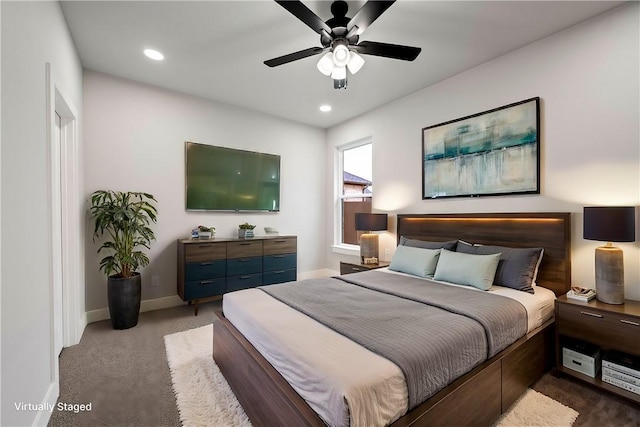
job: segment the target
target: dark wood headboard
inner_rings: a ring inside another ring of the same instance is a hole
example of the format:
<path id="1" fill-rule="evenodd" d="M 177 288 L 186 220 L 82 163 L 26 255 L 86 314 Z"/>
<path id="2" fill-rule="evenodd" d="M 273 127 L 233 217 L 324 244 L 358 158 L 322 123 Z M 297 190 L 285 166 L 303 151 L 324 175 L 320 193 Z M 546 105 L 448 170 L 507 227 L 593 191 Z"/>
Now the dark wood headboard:
<path id="1" fill-rule="evenodd" d="M 488 213 L 486 214 L 399 214 L 397 218 L 397 238 L 404 236 L 408 238 L 430 241 L 462 240 L 472 243 L 513 247 L 544 247 L 544 253 L 536 281 L 537 285 L 553 290 L 557 296 L 564 294 L 571 288 L 571 232 L 570 213 Z"/>

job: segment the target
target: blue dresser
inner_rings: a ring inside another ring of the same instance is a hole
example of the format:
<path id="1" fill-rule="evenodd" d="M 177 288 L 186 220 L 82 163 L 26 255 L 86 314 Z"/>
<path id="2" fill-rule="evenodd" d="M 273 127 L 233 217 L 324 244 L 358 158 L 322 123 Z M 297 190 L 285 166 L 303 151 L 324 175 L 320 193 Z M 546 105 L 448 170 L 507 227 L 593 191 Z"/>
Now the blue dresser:
<path id="1" fill-rule="evenodd" d="M 277 236 L 275 237 L 258 237 L 247 239 L 178 239 L 178 295 L 190 304 L 194 303 L 196 316 L 199 301 L 206 299 L 219 299 L 224 293 L 263 285 L 267 285 L 297 280 L 297 238 L 293 236 Z"/>
<path id="2" fill-rule="evenodd" d="M 263 270 L 263 284 L 266 285 L 286 282 L 296 280 L 297 274 L 297 244 L 295 236 L 294 238 L 276 238 L 264 241 Z"/>

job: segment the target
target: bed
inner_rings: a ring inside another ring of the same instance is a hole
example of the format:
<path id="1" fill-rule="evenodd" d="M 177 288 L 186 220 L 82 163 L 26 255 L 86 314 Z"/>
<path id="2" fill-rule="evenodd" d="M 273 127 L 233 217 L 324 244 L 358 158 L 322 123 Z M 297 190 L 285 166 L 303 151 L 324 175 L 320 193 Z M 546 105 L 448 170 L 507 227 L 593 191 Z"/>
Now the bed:
<path id="1" fill-rule="evenodd" d="M 549 369 L 553 352 L 553 319 L 526 330 L 523 336 L 432 395 L 426 400 L 412 407 L 400 409 L 402 413 L 392 417 L 394 426 L 423 425 L 489 425 L 520 396 L 525 389 Z M 397 235 L 416 240 L 436 241 L 463 240 L 477 244 L 516 247 L 544 247 L 544 256 L 538 270 L 536 282 L 537 287 L 550 289 L 556 296 L 565 293 L 570 285 L 570 215 L 565 213 L 509 214 L 398 215 L 397 220 Z M 214 326 L 213 357 L 254 425 L 325 425 L 326 415 L 319 411 L 313 401 L 308 402 L 299 395 L 300 387 L 293 382 L 295 390 L 267 360 L 268 358 L 282 371 L 282 363 L 277 363 L 278 355 L 274 355 L 252 336 L 253 328 L 239 325 L 245 331 L 246 337 L 223 315 L 219 314 Z M 233 298 L 229 298 L 226 310 L 234 315 Z M 375 369 L 385 372 L 388 367 L 381 362 Z M 264 306 L 261 311 L 272 312 L 271 306 Z M 284 376 L 291 377 L 290 373 L 284 372 Z M 255 342 L 259 350 L 250 343 Z M 398 411 L 397 407 L 388 410 Z"/>

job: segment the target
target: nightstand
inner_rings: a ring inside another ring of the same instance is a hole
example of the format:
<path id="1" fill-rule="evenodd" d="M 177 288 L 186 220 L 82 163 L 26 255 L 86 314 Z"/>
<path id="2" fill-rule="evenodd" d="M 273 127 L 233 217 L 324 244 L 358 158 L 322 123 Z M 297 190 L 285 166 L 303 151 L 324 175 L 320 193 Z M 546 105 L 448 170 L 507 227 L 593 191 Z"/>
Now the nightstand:
<path id="1" fill-rule="evenodd" d="M 380 262 L 377 264 L 358 264 L 354 263 L 340 262 L 340 273 L 341 275 L 359 272 L 377 269 L 380 268 L 387 267 L 391 264 L 388 262 Z"/>
<path id="2" fill-rule="evenodd" d="M 564 367 L 562 361 L 562 348 L 564 343 L 571 339 L 575 339 L 599 346 L 605 352 L 609 350 L 617 350 L 631 355 L 640 356 L 640 301 L 625 300 L 625 304 L 619 305 L 613 305 L 600 302 L 595 299 L 587 303 L 569 299 L 564 296 L 559 296 L 555 303 L 556 343 L 556 372 L 568 375 L 640 404 L 640 395 L 625 390 L 602 381 L 600 372 L 594 379 L 577 371 Z"/>

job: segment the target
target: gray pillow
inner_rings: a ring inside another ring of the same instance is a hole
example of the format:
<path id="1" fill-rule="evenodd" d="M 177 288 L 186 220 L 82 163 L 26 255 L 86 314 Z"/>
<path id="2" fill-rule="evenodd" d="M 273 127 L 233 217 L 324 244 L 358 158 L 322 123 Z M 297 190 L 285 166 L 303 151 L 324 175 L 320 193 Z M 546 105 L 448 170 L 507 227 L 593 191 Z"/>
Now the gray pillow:
<path id="1" fill-rule="evenodd" d="M 438 262 L 434 276 L 434 280 L 440 280 L 463 285 L 472 286 L 482 290 L 489 290 L 493 284 L 494 278 L 500 257 L 500 254 L 481 255 L 476 255 L 459 252 L 453 252 L 442 249 Z"/>
<path id="2" fill-rule="evenodd" d="M 442 248 L 447 250 L 454 251 L 456 250 L 457 240 L 451 241 L 441 242 L 425 241 L 414 239 L 409 239 L 401 235 L 399 246 L 405 246 L 422 248 L 427 249 L 438 249 Z"/>
<path id="3" fill-rule="evenodd" d="M 407 246 L 398 246 L 390 264 L 389 269 L 422 277 L 433 277 L 440 253 L 440 249 L 426 249 Z"/>
<path id="4" fill-rule="evenodd" d="M 471 254 L 490 254 L 501 253 L 501 257 L 499 262 L 494 281 L 496 285 L 507 287 L 534 294 L 533 286 L 539 263 L 543 253 L 543 248 L 512 248 L 499 246 L 477 245 L 471 246 L 458 244 L 456 251 Z"/>

